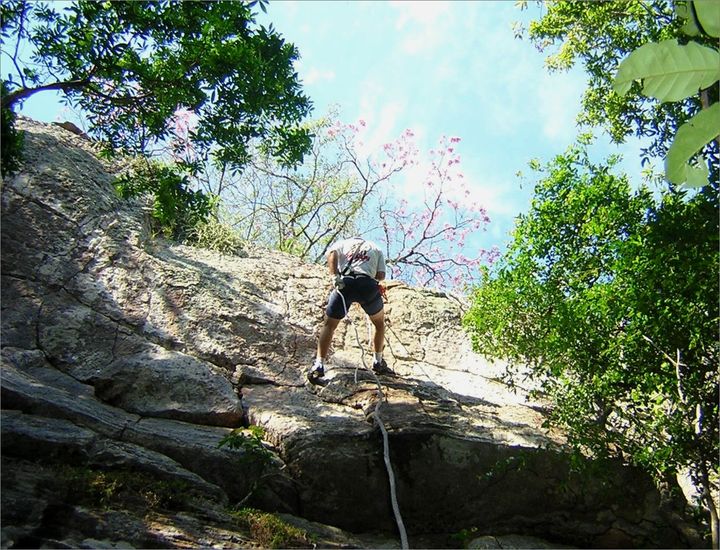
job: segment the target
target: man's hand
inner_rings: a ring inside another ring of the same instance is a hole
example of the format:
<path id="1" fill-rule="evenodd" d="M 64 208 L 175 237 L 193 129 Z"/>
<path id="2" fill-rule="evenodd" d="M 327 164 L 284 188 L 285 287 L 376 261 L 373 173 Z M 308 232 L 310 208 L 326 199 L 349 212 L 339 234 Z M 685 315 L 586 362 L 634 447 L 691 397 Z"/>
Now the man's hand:
<path id="1" fill-rule="evenodd" d="M 384 303 L 388 302 L 387 294 L 387 290 L 384 284 L 380 283 L 378 286 L 381 297 Z"/>

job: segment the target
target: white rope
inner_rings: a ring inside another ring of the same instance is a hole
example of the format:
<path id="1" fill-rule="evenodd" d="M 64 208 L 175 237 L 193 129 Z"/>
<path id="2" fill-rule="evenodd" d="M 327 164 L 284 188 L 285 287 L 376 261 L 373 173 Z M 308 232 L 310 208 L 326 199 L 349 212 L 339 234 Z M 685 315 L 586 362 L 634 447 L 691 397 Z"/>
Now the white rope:
<path id="1" fill-rule="evenodd" d="M 372 376 L 377 386 L 378 399 L 374 411 L 370 415 L 379 427 L 383 437 L 383 449 L 384 461 L 388 475 L 390 490 L 391 504 L 401 540 L 401 547 L 404 549 L 409 549 L 409 545 L 405 528 L 400 511 L 396 491 L 396 484 L 389 453 L 389 440 L 388 433 L 380 416 L 380 407 L 386 400 L 380 381 L 374 371 L 367 365 L 364 355 L 364 349 L 361 342 L 357 328 L 350 318 L 349 313 L 345 299 L 342 293 L 336 289 L 342 300 L 345 312 L 345 318 L 353 327 L 357 343 L 361 353 L 361 359 L 363 366 Z M 355 383 L 357 383 L 357 374 L 358 368 L 355 369 Z"/>
<path id="2" fill-rule="evenodd" d="M 379 400 L 375 411 L 371 415 L 380 428 L 383 436 L 384 454 L 384 460 L 388 474 L 393 512 L 396 520 L 401 539 L 401 547 L 408 550 L 409 546 L 407 536 L 397 500 L 394 474 L 390 460 L 389 451 L 389 440 L 387 431 L 379 415 L 379 407 L 381 403 Z"/>

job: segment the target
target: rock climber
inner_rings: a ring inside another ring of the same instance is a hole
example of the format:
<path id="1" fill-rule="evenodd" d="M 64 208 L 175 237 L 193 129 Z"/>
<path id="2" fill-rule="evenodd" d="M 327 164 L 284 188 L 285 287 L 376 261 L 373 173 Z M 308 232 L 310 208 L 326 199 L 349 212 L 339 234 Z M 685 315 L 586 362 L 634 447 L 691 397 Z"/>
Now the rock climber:
<path id="1" fill-rule="evenodd" d="M 316 359 L 308 374 L 308 378 L 312 382 L 325 375 L 325 363 L 334 333 L 339 323 L 347 314 L 352 303 L 358 302 L 374 325 L 373 347 L 374 357 L 372 368 L 377 374 L 392 374 L 383 358 L 385 317 L 380 281 L 384 280 L 386 272 L 386 264 L 384 254 L 374 242 L 357 237 L 341 240 L 332 245 L 327 254 L 327 264 L 329 271 L 335 282 L 335 287 L 329 297 L 325 312 L 324 323 L 318 339 Z"/>

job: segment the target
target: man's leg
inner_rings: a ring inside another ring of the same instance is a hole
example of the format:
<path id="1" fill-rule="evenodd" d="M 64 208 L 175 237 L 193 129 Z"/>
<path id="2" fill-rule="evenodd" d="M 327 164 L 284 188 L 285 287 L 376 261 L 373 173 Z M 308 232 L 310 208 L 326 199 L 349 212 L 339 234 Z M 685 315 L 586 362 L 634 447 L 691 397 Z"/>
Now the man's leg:
<path id="1" fill-rule="evenodd" d="M 373 346 L 374 352 L 379 353 L 383 352 L 385 341 L 384 337 L 385 329 L 384 317 L 385 318 L 384 308 L 377 313 L 369 316 L 369 317 L 375 328 Z"/>
<path id="2" fill-rule="evenodd" d="M 322 360 L 324 362 L 328 354 L 334 333 L 340 321 L 341 320 L 326 316 L 324 324 L 320 332 L 317 348 L 317 358 Z"/>

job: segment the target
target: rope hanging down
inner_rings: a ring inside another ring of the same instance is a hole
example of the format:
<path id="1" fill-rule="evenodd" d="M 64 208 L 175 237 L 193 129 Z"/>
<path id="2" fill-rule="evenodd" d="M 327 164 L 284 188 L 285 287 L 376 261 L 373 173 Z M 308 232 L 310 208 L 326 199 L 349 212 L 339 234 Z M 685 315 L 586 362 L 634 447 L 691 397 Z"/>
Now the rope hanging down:
<path id="1" fill-rule="evenodd" d="M 350 318 L 346 302 L 342 293 L 336 290 L 340 296 L 342 300 L 345 312 L 345 318 L 353 327 L 355 334 L 356 340 L 361 352 L 361 359 L 363 367 L 371 374 L 378 388 L 377 392 L 378 398 L 374 412 L 368 416 L 371 416 L 380 429 L 383 436 L 384 460 L 389 480 L 391 503 L 395 519 L 401 539 L 401 547 L 404 549 L 409 549 L 409 545 L 405 528 L 399 508 L 396 492 L 396 484 L 389 453 L 389 439 L 387 430 L 380 416 L 380 408 L 382 404 L 386 399 L 379 380 L 375 373 L 366 363 L 362 345 L 357 328 Z M 358 367 L 355 371 L 355 383 L 357 383 L 357 375 Z"/>

